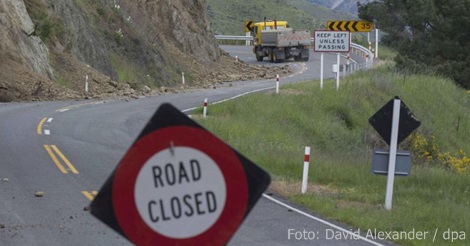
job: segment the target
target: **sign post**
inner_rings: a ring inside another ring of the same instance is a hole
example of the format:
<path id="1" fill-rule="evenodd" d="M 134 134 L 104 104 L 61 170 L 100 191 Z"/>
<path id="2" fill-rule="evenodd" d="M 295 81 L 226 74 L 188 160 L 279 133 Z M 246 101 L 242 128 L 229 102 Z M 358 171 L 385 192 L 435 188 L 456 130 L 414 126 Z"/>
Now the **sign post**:
<path id="1" fill-rule="evenodd" d="M 119 163 L 90 205 L 92 214 L 136 245 L 226 245 L 267 187 L 270 181 L 269 175 L 228 145 L 193 121 L 170 104 L 162 104 Z"/>
<path id="2" fill-rule="evenodd" d="M 340 70 L 339 72 L 340 64 L 340 53 L 349 53 L 350 49 L 350 32 L 346 31 L 315 31 L 314 38 L 314 52 L 321 52 L 321 59 L 320 70 L 321 68 L 320 77 L 320 85 L 323 89 L 323 63 L 324 61 L 323 56 L 323 52 L 334 52 L 338 53 L 337 56 L 336 87 L 338 91 L 339 86 L 339 82 Z"/>
<path id="3" fill-rule="evenodd" d="M 385 206 L 384 206 L 386 210 L 391 210 L 392 206 L 393 186 L 394 186 L 395 168 L 396 162 L 397 144 L 398 132 L 400 116 L 400 105 L 401 103 L 400 99 L 394 99 L 393 110 L 392 122 L 391 139 L 390 148 L 389 161 L 387 181 L 386 196 L 385 202 Z"/>
<path id="4" fill-rule="evenodd" d="M 416 118 L 404 103 L 397 97 L 396 97 L 387 103 L 370 118 L 369 122 L 375 129 L 383 139 L 390 147 L 388 159 L 386 196 L 384 206 L 386 210 L 391 210 L 392 206 L 392 202 L 394 181 L 394 177 L 396 174 L 397 148 L 401 141 L 411 134 L 415 129 L 419 127 L 421 123 Z M 402 161 L 411 162 L 411 154 L 409 154 L 407 158 L 401 158 Z M 373 161 L 378 160 L 377 153 L 374 154 Z M 405 163 L 401 166 L 406 166 L 409 164 Z M 372 165 L 380 165 L 378 162 Z M 380 174 L 384 174 L 383 171 L 379 171 Z M 373 171 L 376 173 L 377 169 Z M 405 172 L 404 175 L 409 174 Z"/>

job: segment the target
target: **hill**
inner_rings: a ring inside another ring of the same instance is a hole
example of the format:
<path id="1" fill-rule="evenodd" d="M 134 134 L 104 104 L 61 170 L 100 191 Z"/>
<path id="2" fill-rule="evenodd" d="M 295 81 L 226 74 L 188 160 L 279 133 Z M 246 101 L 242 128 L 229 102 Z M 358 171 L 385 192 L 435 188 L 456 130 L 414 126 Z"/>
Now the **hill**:
<path id="1" fill-rule="evenodd" d="M 230 57 L 220 50 L 211 30 L 207 16 L 207 2 L 203 0 L 199 1 L 167 0 L 130 1 L 84 0 L 22 0 L 18 1 L 0 0 L 0 41 L 0 101 L 23 100 L 48 100 L 70 98 L 124 96 L 138 97 L 142 95 L 167 92 L 169 87 L 180 89 L 182 72 L 186 73 L 186 86 L 208 86 L 221 81 L 232 81 L 258 77 L 258 71 L 266 68 L 252 67 L 240 62 L 236 63 Z M 85 76 L 89 77 L 89 91 L 85 92 Z"/>
<path id="2" fill-rule="evenodd" d="M 221 0 L 207 0 L 209 5 L 208 12 L 212 30 L 217 34 L 230 35 L 245 35 L 244 24 L 245 20 L 262 21 L 265 16 L 269 19 L 287 20 L 294 29 L 301 30 L 308 30 L 313 31 L 320 28 L 324 28 L 328 20 L 345 19 L 358 19 L 353 15 L 312 4 L 304 0 L 279 0 L 275 1 L 267 0 L 252 1 L 248 0 L 225 1 Z"/>
<path id="3" fill-rule="evenodd" d="M 362 4 L 363 4 L 375 1 L 373 0 L 306 0 L 310 3 L 326 7 L 332 9 L 349 13 L 356 15 L 358 14 L 357 5 L 358 2 Z"/>

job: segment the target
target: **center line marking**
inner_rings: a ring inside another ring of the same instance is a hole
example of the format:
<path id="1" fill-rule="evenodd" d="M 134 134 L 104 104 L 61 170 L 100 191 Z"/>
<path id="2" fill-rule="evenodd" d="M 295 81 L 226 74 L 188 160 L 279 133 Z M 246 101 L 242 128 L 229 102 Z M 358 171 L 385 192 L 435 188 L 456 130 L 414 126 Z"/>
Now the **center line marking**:
<path id="1" fill-rule="evenodd" d="M 44 145 L 44 147 L 53 161 L 54 163 L 59 169 L 62 173 L 67 174 L 68 174 L 68 170 L 75 174 L 80 174 L 77 170 L 57 147 L 56 145 Z M 68 169 L 65 168 L 61 163 L 57 157 L 56 154 L 62 159 L 63 162 L 67 165 Z M 56 153 L 55 155 L 54 152 Z"/>
<path id="2" fill-rule="evenodd" d="M 42 133 L 42 128 L 44 123 L 46 122 L 47 118 L 43 118 L 40 122 L 37 127 L 37 134 L 41 135 Z"/>
<path id="3" fill-rule="evenodd" d="M 81 193 L 88 199 L 91 201 L 95 198 L 98 193 L 97 191 L 90 191 L 92 192 L 86 191 L 82 191 Z"/>

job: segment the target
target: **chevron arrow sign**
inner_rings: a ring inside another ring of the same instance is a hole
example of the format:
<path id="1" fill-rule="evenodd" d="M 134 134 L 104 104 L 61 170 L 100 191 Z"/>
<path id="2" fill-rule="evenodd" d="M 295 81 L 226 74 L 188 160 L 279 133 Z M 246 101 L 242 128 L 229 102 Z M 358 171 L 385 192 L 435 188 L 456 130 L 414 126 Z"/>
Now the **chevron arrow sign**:
<path id="1" fill-rule="evenodd" d="M 327 21 L 327 30 L 334 31 L 340 31 L 361 32 L 370 32 L 372 31 L 374 27 L 374 23 L 373 22 L 363 21 L 350 21 L 344 20 L 342 21 Z"/>

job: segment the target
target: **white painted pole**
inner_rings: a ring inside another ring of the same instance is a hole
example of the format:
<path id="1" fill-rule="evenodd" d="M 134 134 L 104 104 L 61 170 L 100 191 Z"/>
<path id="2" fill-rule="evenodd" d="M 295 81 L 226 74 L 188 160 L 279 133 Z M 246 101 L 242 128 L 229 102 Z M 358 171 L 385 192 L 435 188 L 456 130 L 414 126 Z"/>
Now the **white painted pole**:
<path id="1" fill-rule="evenodd" d="M 304 161 L 303 172 L 302 184 L 301 191 L 302 194 L 305 194 L 307 190 L 308 182 L 309 165 L 310 153 L 310 147 L 306 146 L 305 149 Z"/>
<path id="2" fill-rule="evenodd" d="M 247 39 L 246 42 L 246 46 L 250 46 L 250 40 Z M 246 32 L 246 37 L 252 36 L 251 35 L 251 33 L 250 32 Z"/>
<path id="3" fill-rule="evenodd" d="M 370 32 L 367 32 L 367 42 L 371 43 L 370 42 Z"/>
<path id="4" fill-rule="evenodd" d="M 336 89 L 339 90 L 340 73 L 340 55 L 338 52 L 337 57 L 337 69 L 336 84 Z"/>
<path id="5" fill-rule="evenodd" d="M 85 86 L 85 92 L 88 92 L 88 75 L 86 75 L 85 79 L 86 77 Z"/>
<path id="6" fill-rule="evenodd" d="M 182 72 L 182 82 L 183 86 L 185 83 L 185 79 L 184 72 Z"/>
<path id="7" fill-rule="evenodd" d="M 323 88 L 324 72 L 324 54 L 322 51 L 321 55 L 320 70 L 320 86 L 322 90 Z"/>
<path id="8" fill-rule="evenodd" d="M 277 74 L 276 77 L 276 94 L 279 94 L 279 74 Z"/>
<path id="9" fill-rule="evenodd" d="M 400 112 L 400 107 L 401 103 L 400 99 L 394 99 L 393 113 L 392 120 L 392 126 L 390 146 L 389 157 L 389 161 L 387 181 L 386 195 L 385 202 L 385 206 L 384 206 L 386 210 L 391 210 L 392 206 L 393 188 L 394 184 L 395 170 L 396 164 L 397 142 L 399 126 Z"/>
<path id="10" fill-rule="evenodd" d="M 203 117 L 205 118 L 207 116 L 207 112 L 208 100 L 207 98 L 204 99 L 203 110 Z"/>
<path id="11" fill-rule="evenodd" d="M 379 33 L 379 29 L 376 29 L 375 42 L 375 58 L 378 58 L 378 47 Z"/>
<path id="12" fill-rule="evenodd" d="M 235 59 L 237 63 L 238 61 L 238 56 L 235 56 Z"/>

